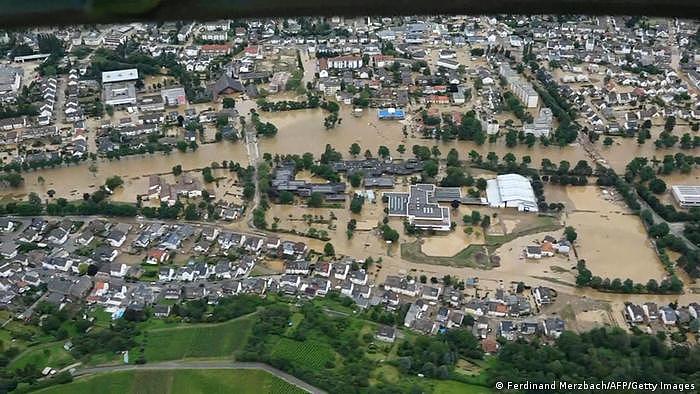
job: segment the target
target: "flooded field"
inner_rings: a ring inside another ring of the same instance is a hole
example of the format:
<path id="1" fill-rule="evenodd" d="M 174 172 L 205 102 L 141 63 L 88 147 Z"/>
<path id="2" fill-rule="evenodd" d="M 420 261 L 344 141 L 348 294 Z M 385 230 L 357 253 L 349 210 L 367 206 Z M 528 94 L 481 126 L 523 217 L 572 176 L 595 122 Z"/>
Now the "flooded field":
<path id="1" fill-rule="evenodd" d="M 578 233 L 577 248 L 579 258 L 586 260 L 587 266 L 595 275 L 612 279 L 617 278 L 624 279 L 629 278 L 636 282 L 646 283 L 649 279 L 661 280 L 666 273 L 649 241 L 641 220 L 638 216 L 627 213 L 620 206 L 601 197 L 597 187 L 587 187 L 572 187 L 568 189 L 570 198 L 574 203 L 576 211 L 569 214 L 566 220 L 566 224 L 574 227 Z"/>
<path id="2" fill-rule="evenodd" d="M 106 179 L 115 175 L 121 176 L 124 181 L 124 187 L 117 191 L 113 197 L 115 201 L 135 202 L 137 194 L 144 193 L 148 186 L 148 176 L 154 174 L 161 174 L 170 173 L 175 165 L 182 165 L 184 171 L 210 166 L 213 161 L 220 162 L 224 160 L 242 163 L 248 163 L 244 145 L 240 143 L 232 143 L 225 141 L 220 143 L 200 145 L 197 151 L 184 153 L 173 151 L 169 154 L 160 153 L 122 157 L 118 160 L 99 159 L 94 164 L 95 173 L 91 171 L 91 160 L 77 165 L 66 166 L 23 173 L 26 182 L 18 188 L 9 190 L 3 194 L 21 197 L 31 192 L 35 192 L 41 196 L 46 196 L 46 192 L 52 189 L 56 191 L 56 197 L 64 197 L 70 199 L 81 198 L 84 192 L 91 192 L 103 185 Z M 39 182 L 39 177 L 43 178 L 44 182 Z"/>
<path id="3" fill-rule="evenodd" d="M 660 121 L 653 121 L 654 125 L 651 130 L 652 139 L 647 140 L 645 144 L 639 145 L 634 138 L 612 137 L 614 142 L 611 146 L 603 146 L 601 138 L 596 144 L 598 152 L 606 159 L 607 163 L 619 173 L 623 173 L 626 166 L 634 157 L 645 157 L 649 159 L 655 156 L 656 158 L 661 159 L 666 155 L 674 155 L 680 152 L 686 154 L 698 154 L 693 150 L 683 150 L 677 145 L 671 148 L 656 149 L 654 142 L 663 130 L 663 120 Z M 696 134 L 686 125 L 677 125 L 673 131 L 674 135 L 680 136 L 685 133 Z"/>
<path id="4" fill-rule="evenodd" d="M 351 108 L 347 106 L 342 106 L 339 116 L 342 120 L 340 124 L 333 129 L 326 130 L 323 124 L 323 119 L 327 116 L 327 112 L 321 109 L 316 109 L 269 113 L 261 113 L 261 120 L 273 122 L 279 130 L 276 136 L 272 138 L 260 138 L 260 151 L 283 154 L 301 154 L 305 152 L 311 152 L 318 157 L 325 148 L 328 143 L 346 157 L 349 156 L 348 149 L 351 144 L 358 143 L 363 150 L 368 149 L 376 156 L 378 146 L 383 145 L 389 147 L 393 155 L 397 154 L 395 150 L 398 145 L 406 142 L 399 142 L 403 138 L 402 129 L 403 125 L 399 122 L 380 122 L 372 109 L 365 110 L 370 112 L 361 117 L 355 117 L 350 113 Z"/>
<path id="5" fill-rule="evenodd" d="M 272 204 L 267 213 L 267 222 L 270 227 L 275 223 L 283 238 L 297 240 L 308 243 L 315 251 L 322 251 L 325 243 L 329 242 L 333 244 L 337 255 L 345 255 L 360 258 L 371 256 L 375 259 L 393 251 L 398 245 L 388 246 L 373 229 L 380 225 L 383 217 L 383 206 L 380 201 L 375 204 L 366 201 L 360 214 L 352 214 L 348 209 L 349 201 L 340 208 L 313 208 L 297 205 L 286 205 Z M 324 232 L 331 240 L 323 241 L 300 235 L 294 235 L 287 232 L 294 230 L 298 234 L 307 234 L 311 228 L 318 232 Z M 346 232 L 349 219 L 355 219 L 358 223 L 358 227 L 355 231 L 352 239 L 348 239 Z M 402 233 L 402 220 L 393 217 L 388 224 L 401 233 Z M 408 238 L 402 234 L 401 243 Z"/>
<path id="6" fill-rule="evenodd" d="M 263 152 L 286 154 L 309 152 L 320 155 L 328 143 L 346 157 L 350 155 L 346 152 L 351 144 L 358 143 L 363 151 L 369 148 L 374 156 L 379 145 L 388 146 L 393 158 L 412 157 L 411 149 L 412 145 L 439 146 L 443 156 L 452 148 L 458 149 L 462 160 L 466 160 L 469 151 L 475 150 L 485 157 L 492 150 L 501 158 L 511 151 L 519 161 L 525 156 L 530 156 L 534 167 L 539 167 L 541 160 L 547 158 L 557 163 L 562 160 L 568 160 L 572 163 L 588 158 L 582 149 L 575 145 L 563 147 L 550 146 L 546 147 L 537 146 L 530 148 L 524 145 L 508 148 L 503 137 L 494 143 L 486 143 L 480 146 L 470 141 L 455 140 L 451 141 L 442 141 L 424 138 L 419 134 L 409 132 L 407 138 L 403 132 L 403 127 L 406 122 L 398 121 L 378 121 L 374 109 L 367 109 L 361 117 L 353 117 L 348 106 L 342 106 L 340 114 L 342 122 L 333 129 L 327 130 L 323 127 L 323 120 L 326 115 L 325 111 L 318 109 L 270 113 L 262 113 L 261 118 L 275 124 L 280 130 L 274 138 L 264 138 L 259 141 Z M 395 149 L 402 144 L 407 148 L 406 154 L 400 155 Z"/>
<path id="7" fill-rule="evenodd" d="M 480 228 L 475 228 L 475 232 L 469 235 L 464 233 L 459 227 L 454 231 L 444 235 L 437 235 L 424 238 L 421 248 L 422 252 L 430 256 L 441 256 L 448 257 L 453 256 L 471 244 L 484 244 L 484 238 Z"/>

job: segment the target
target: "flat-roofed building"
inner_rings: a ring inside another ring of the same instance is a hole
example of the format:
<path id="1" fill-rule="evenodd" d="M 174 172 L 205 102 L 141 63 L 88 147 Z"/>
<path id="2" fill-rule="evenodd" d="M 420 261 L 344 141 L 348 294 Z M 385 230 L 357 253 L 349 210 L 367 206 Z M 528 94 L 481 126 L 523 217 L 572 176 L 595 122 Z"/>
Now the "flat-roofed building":
<path id="1" fill-rule="evenodd" d="M 422 229 L 429 229 L 441 231 L 450 231 L 451 223 L 449 208 L 440 206 L 435 195 L 447 195 L 454 196 L 454 190 L 441 190 L 453 188 L 439 188 L 431 184 L 418 184 L 416 185 L 411 185 L 408 193 L 402 193 L 390 192 L 382 194 L 387 197 L 388 211 L 388 216 L 406 217 L 413 226 Z M 460 197 L 456 197 L 458 202 Z"/>
<path id="2" fill-rule="evenodd" d="M 135 104 L 137 102 L 135 84 L 132 82 L 121 82 L 117 83 L 104 84 L 104 100 L 105 104 L 110 105 Z"/>
<path id="3" fill-rule="evenodd" d="M 520 211 L 531 212 L 538 212 L 537 199 L 531 184 L 527 178 L 517 174 L 505 174 L 497 176 L 495 179 L 488 180 L 486 192 L 489 205 L 495 208 L 505 208 L 509 207 L 516 208 Z"/>
<path id="4" fill-rule="evenodd" d="M 138 79 L 138 70 L 134 68 L 130 69 L 118 70 L 103 72 L 102 77 L 104 101 L 106 105 L 113 105 L 136 104 L 137 101 L 135 84 Z"/>
<path id="5" fill-rule="evenodd" d="M 21 68 L 17 67 L 0 66 L 0 93 L 17 92 L 21 86 L 22 78 L 24 74 L 23 70 Z"/>
<path id="6" fill-rule="evenodd" d="M 138 71 L 135 67 L 131 69 L 125 69 L 121 70 L 107 71 L 102 73 L 102 84 L 111 83 L 129 81 L 134 81 L 138 79 Z"/>
<path id="7" fill-rule="evenodd" d="M 700 186 L 686 185 L 676 185 L 672 187 L 672 193 L 674 197 L 680 206 L 684 208 L 696 207 L 700 206 Z"/>

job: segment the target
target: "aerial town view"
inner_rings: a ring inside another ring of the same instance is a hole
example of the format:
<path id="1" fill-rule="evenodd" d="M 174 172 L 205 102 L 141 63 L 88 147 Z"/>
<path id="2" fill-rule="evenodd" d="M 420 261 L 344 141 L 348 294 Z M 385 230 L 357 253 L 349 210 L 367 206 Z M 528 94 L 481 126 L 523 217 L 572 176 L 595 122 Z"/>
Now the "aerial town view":
<path id="1" fill-rule="evenodd" d="M 130 23 L 0 30 L 0 393 L 357 393 L 446 393 L 542 392 L 542 382 L 636 381 L 630 392 L 656 391 L 693 393 L 700 388 L 700 114 L 700 23 L 692 20 L 644 17 L 494 15 L 490 16 L 324 17 Z M 551 392 L 577 391 L 558 384 Z"/>

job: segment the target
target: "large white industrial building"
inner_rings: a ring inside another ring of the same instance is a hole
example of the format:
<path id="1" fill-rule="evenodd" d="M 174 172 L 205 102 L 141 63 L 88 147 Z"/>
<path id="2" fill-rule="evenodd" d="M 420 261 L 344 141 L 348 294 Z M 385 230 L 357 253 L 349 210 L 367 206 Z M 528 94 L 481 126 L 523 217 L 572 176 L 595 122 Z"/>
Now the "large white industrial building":
<path id="1" fill-rule="evenodd" d="M 672 187 L 672 193 L 674 197 L 677 201 L 680 206 L 684 208 L 696 207 L 700 206 L 700 186 L 676 185 Z"/>
<path id="2" fill-rule="evenodd" d="M 488 202 L 490 207 L 499 208 L 516 208 L 520 211 L 531 212 L 538 212 L 537 200 L 530 182 L 527 178 L 517 174 L 505 174 L 497 176 L 495 179 L 488 180 L 486 192 Z"/>

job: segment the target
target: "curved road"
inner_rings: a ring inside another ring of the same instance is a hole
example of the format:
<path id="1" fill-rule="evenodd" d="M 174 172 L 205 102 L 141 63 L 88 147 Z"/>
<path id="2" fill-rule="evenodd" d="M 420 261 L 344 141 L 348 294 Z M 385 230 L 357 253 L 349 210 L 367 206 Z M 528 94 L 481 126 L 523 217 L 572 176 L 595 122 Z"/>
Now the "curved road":
<path id="1" fill-rule="evenodd" d="M 135 365 L 130 364 L 95 367 L 76 370 L 72 375 L 76 377 L 85 375 L 120 371 L 143 370 L 168 370 L 191 369 L 247 369 L 262 370 L 271 374 L 312 394 L 326 394 L 326 392 L 307 383 L 293 376 L 271 366 L 263 363 L 251 362 L 210 361 L 174 361 L 158 363 Z"/>

